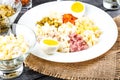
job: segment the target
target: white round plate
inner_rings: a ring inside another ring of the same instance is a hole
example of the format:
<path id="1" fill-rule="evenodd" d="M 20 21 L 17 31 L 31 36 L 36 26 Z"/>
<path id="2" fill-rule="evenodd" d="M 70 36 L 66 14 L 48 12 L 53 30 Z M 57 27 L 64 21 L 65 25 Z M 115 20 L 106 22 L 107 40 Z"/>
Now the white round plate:
<path id="1" fill-rule="evenodd" d="M 114 21 L 107 13 L 100 9 L 92 5 L 85 3 L 84 2 L 85 8 L 85 14 L 83 15 L 90 17 L 99 27 L 103 33 L 102 34 L 100 37 L 100 39 L 99 43 L 90 48 L 86 50 L 81 51 L 73 53 L 56 53 L 53 55 L 47 55 L 41 52 L 38 44 L 36 45 L 33 52 L 31 53 L 36 56 L 37 56 L 46 60 L 57 62 L 67 63 L 80 62 L 92 59 L 98 57 L 108 51 L 113 46 L 117 39 L 118 34 L 118 30 L 116 25 Z M 24 14 L 23 15 L 18 22 L 18 23 L 26 25 L 34 29 L 35 27 L 36 22 L 38 21 L 44 16 L 48 15 L 51 11 L 67 13 L 70 13 L 70 7 L 73 2 L 74 1 L 64 1 L 60 2 L 54 1 L 55 2 L 50 2 L 39 5 L 29 10 Z M 30 36 L 29 34 L 28 36 Z"/>

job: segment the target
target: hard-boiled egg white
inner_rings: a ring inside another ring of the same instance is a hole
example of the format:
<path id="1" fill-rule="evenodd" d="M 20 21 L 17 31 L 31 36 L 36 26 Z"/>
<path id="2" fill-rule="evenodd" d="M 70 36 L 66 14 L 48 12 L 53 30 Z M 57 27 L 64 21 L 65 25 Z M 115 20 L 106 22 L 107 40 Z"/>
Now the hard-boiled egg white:
<path id="1" fill-rule="evenodd" d="M 45 53 L 50 55 L 55 53 L 57 50 L 59 46 L 59 42 L 58 41 L 53 39 L 47 39 L 49 38 L 45 39 L 42 39 L 40 42 L 40 49 Z"/>
<path id="2" fill-rule="evenodd" d="M 84 15 L 85 11 L 85 6 L 82 2 L 78 1 L 75 1 L 71 6 L 71 11 L 73 15 L 77 17 L 82 16 Z"/>

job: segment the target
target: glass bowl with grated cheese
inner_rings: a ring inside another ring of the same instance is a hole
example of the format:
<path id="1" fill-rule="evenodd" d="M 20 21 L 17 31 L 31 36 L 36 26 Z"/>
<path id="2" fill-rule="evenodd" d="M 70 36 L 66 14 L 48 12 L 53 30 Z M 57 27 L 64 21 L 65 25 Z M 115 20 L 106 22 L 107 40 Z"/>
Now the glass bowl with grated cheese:
<path id="1" fill-rule="evenodd" d="M 23 69 L 23 62 L 28 55 L 32 50 L 36 43 L 36 38 L 35 34 L 33 30 L 23 25 L 14 23 L 15 24 L 10 25 L 10 27 L 8 31 L 8 32 L 3 35 L 0 35 L 0 78 L 5 79 L 9 79 L 17 77 L 22 73 Z"/>

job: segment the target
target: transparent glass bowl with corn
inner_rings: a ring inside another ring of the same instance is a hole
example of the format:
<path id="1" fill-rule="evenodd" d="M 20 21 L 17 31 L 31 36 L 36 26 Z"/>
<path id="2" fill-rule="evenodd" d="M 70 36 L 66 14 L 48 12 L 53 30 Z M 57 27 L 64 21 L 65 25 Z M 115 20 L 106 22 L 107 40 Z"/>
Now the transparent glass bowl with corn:
<path id="1" fill-rule="evenodd" d="M 9 18 L 11 24 L 12 23 L 13 23 L 17 17 L 20 12 L 22 8 L 22 5 L 20 0 L 0 0 L 0 16 L 1 14 L 4 18 L 5 17 Z"/>

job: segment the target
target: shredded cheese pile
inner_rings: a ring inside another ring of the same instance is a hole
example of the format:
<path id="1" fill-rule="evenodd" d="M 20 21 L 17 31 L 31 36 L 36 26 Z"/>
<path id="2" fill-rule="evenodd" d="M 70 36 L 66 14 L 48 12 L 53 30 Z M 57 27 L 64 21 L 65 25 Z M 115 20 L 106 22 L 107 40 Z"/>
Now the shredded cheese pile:
<path id="1" fill-rule="evenodd" d="M 3 37 L 5 36 L 0 36 L 0 60 L 6 60 L 14 58 L 20 56 L 22 54 L 26 53 L 27 52 L 29 48 L 28 44 L 24 41 L 24 37 L 22 35 L 18 35 L 16 38 L 13 34 L 10 34 L 10 36 L 7 36 Z"/>

